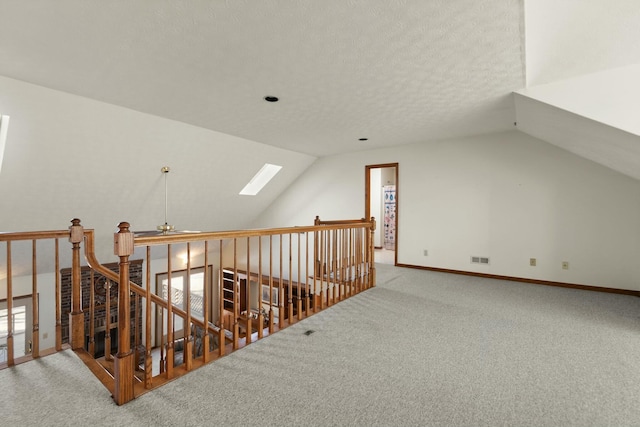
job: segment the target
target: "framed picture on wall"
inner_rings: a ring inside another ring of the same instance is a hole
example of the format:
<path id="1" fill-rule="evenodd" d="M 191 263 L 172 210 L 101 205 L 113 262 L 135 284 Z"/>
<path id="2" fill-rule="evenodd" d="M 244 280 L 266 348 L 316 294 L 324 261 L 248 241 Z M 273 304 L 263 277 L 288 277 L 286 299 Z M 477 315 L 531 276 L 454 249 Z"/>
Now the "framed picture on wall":
<path id="1" fill-rule="evenodd" d="M 269 292 L 270 286 L 268 285 L 262 285 L 262 302 L 268 304 L 270 304 L 274 306 L 277 306 L 279 302 L 278 297 L 278 288 L 274 286 L 271 290 L 271 301 L 269 297 Z"/>

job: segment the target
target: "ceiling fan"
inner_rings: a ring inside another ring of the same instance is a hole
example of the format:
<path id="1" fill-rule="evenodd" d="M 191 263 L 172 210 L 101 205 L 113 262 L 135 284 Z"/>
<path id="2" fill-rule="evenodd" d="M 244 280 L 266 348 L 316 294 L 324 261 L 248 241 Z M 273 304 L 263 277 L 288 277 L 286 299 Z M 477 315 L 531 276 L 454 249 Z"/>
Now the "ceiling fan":
<path id="1" fill-rule="evenodd" d="M 174 226 L 168 223 L 168 191 L 167 176 L 170 171 L 170 166 L 164 166 L 161 168 L 161 172 L 164 176 L 165 194 L 164 224 L 156 226 L 156 230 L 138 231 L 134 231 L 134 236 L 145 236 L 162 235 L 177 234 L 196 233 L 200 233 L 200 231 L 185 230 L 181 230 L 177 231 Z"/>

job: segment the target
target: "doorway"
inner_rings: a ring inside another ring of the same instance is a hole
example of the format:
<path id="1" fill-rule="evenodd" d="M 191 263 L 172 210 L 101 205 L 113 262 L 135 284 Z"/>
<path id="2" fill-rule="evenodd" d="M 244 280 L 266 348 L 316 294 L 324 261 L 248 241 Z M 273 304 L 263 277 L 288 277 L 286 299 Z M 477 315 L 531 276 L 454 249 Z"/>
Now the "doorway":
<path id="1" fill-rule="evenodd" d="M 376 222 L 376 230 L 374 235 L 375 259 L 378 263 L 397 265 L 398 197 L 398 163 L 388 163 L 390 164 L 369 165 L 365 166 L 365 218 L 375 217 Z"/>

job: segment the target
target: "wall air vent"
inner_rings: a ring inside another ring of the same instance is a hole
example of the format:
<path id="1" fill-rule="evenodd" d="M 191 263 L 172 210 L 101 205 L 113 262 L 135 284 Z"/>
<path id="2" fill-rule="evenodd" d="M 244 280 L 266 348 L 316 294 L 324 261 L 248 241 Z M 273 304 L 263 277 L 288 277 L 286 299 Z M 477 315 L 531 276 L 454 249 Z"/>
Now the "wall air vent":
<path id="1" fill-rule="evenodd" d="M 484 264 L 488 265 L 490 262 L 489 257 L 483 257 L 475 256 L 471 256 L 471 263 L 478 264 Z"/>

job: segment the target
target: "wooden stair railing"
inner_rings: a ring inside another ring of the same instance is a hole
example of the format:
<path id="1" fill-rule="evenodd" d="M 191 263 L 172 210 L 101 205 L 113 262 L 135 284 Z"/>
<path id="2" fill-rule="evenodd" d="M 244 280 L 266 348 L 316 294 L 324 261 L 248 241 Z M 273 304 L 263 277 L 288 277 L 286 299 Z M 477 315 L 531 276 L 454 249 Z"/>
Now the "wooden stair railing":
<path id="1" fill-rule="evenodd" d="M 68 230 L 0 233 L 0 243 L 4 243 L 4 263 L 0 262 L 0 283 L 4 282 L 0 289 L 0 300 L 6 308 L 7 318 L 7 329 L 6 342 L 3 347 L 4 355 L 0 362 L 0 368 L 8 367 L 68 348 L 82 348 L 84 341 L 84 323 L 80 295 L 80 246 L 83 236 L 83 230 L 79 219 L 73 219 Z M 68 345 L 63 338 L 63 310 L 61 299 L 63 288 L 60 275 L 61 267 L 60 239 L 68 240 L 72 245 L 72 259 L 71 298 Z M 31 313 L 26 322 L 31 324 L 30 352 L 16 359 L 15 334 L 13 323 L 15 304 L 24 295 L 31 299 Z M 45 329 L 41 330 L 41 313 L 53 313 L 54 321 L 55 339 L 53 344 L 43 349 L 42 340 L 48 340 L 50 324 L 44 325 Z M 31 251 L 24 247 L 24 242 L 31 242 Z M 28 280 L 31 286 L 24 286 Z"/>
<path id="2" fill-rule="evenodd" d="M 69 344 L 105 384 L 119 406 L 143 393 L 244 346 L 289 326 L 325 308 L 375 285 L 375 269 L 373 251 L 374 220 L 321 221 L 317 217 L 313 226 L 218 232 L 140 236 L 131 231 L 128 223 L 122 222 L 114 236 L 114 254 L 119 257 L 118 267 L 108 268 L 96 260 L 94 230 L 84 229 L 79 220 L 74 219 L 69 230 L 29 233 L 0 233 L 0 243 L 6 242 L 7 304 L 10 315 L 13 301 L 12 240 L 32 240 L 34 313 L 33 318 L 33 358 L 42 353 L 38 342 L 39 319 L 38 292 L 41 288 L 37 272 L 36 240 L 52 238 L 55 242 L 55 272 L 56 351 L 64 348 L 61 337 L 60 270 L 58 240 L 65 237 L 71 244 L 71 300 L 69 308 Z M 88 280 L 92 287 L 85 289 L 85 300 L 93 299 L 93 285 L 99 276 L 106 280 L 105 354 L 104 358 L 94 360 L 94 305 L 82 302 L 82 283 Z M 192 311 L 191 269 L 203 268 L 204 274 L 202 294 L 197 296 L 200 312 Z M 172 273 L 181 269 L 175 258 L 179 251 L 186 253 L 186 281 L 182 289 L 172 289 Z M 166 296 L 152 287 L 152 276 L 167 273 L 168 285 Z M 117 324 L 117 353 L 110 357 L 109 332 L 113 324 Z M 143 272 L 138 283 L 130 279 L 129 268 L 132 262 L 142 265 Z M 117 315 L 112 315 L 109 309 L 111 287 L 117 294 Z M 87 279 L 80 262 L 80 252 L 84 243 L 84 257 L 91 271 Z M 7 339 L 8 353 L 13 354 L 14 341 L 10 327 Z M 131 260 L 136 248 L 144 249 L 143 259 Z M 6 365 L 11 366 L 16 362 L 11 358 Z M 96 362 L 105 370 L 100 371 Z"/>
<path id="3" fill-rule="evenodd" d="M 128 223 L 121 223 L 114 237 L 114 253 L 120 257 L 119 283 L 125 283 L 119 293 L 119 301 L 126 309 L 118 309 L 119 347 L 114 371 L 115 386 L 114 399 L 118 405 L 126 403 L 141 391 L 136 388 L 133 379 L 133 353 L 129 345 L 130 326 L 129 293 L 139 294 L 145 302 L 144 336 L 144 367 L 152 367 L 151 346 L 160 344 L 160 374 L 152 375 L 147 368 L 143 387 L 150 389 L 194 368 L 194 325 L 205 331 L 203 338 L 205 350 L 197 367 L 288 326 L 314 313 L 375 285 L 375 268 L 373 254 L 373 235 L 376 220 L 321 221 L 317 217 L 314 226 L 181 234 L 145 235 L 136 236 Z M 192 317 L 189 273 L 182 292 L 184 300 L 178 303 L 172 300 L 171 277 L 177 247 L 186 250 L 186 272 L 192 268 L 192 249 L 199 244 L 200 264 L 205 267 L 215 265 L 218 270 L 218 284 L 211 281 L 206 267 L 204 293 L 205 307 L 202 318 Z M 132 283 L 127 276 L 129 258 L 137 246 L 146 250 L 146 285 Z M 166 298 L 151 292 L 151 271 L 166 271 L 168 277 Z M 159 342 L 152 343 L 151 316 L 159 308 L 165 312 L 162 328 L 168 332 Z M 166 247 L 166 259 L 159 261 L 150 257 L 151 248 Z M 211 334 L 217 334 L 217 349 L 213 352 L 208 351 Z M 178 370 L 174 364 L 177 350 L 183 353 L 183 362 Z M 210 311 L 209 303 L 216 295 L 219 306 Z M 174 335 L 177 323 L 181 323 L 181 338 Z M 218 259 L 210 259 L 210 252 L 218 252 Z M 103 272 L 114 279 L 114 273 Z M 225 279 L 229 285 L 228 289 L 224 288 Z M 87 238 L 87 250 L 91 246 Z"/>

